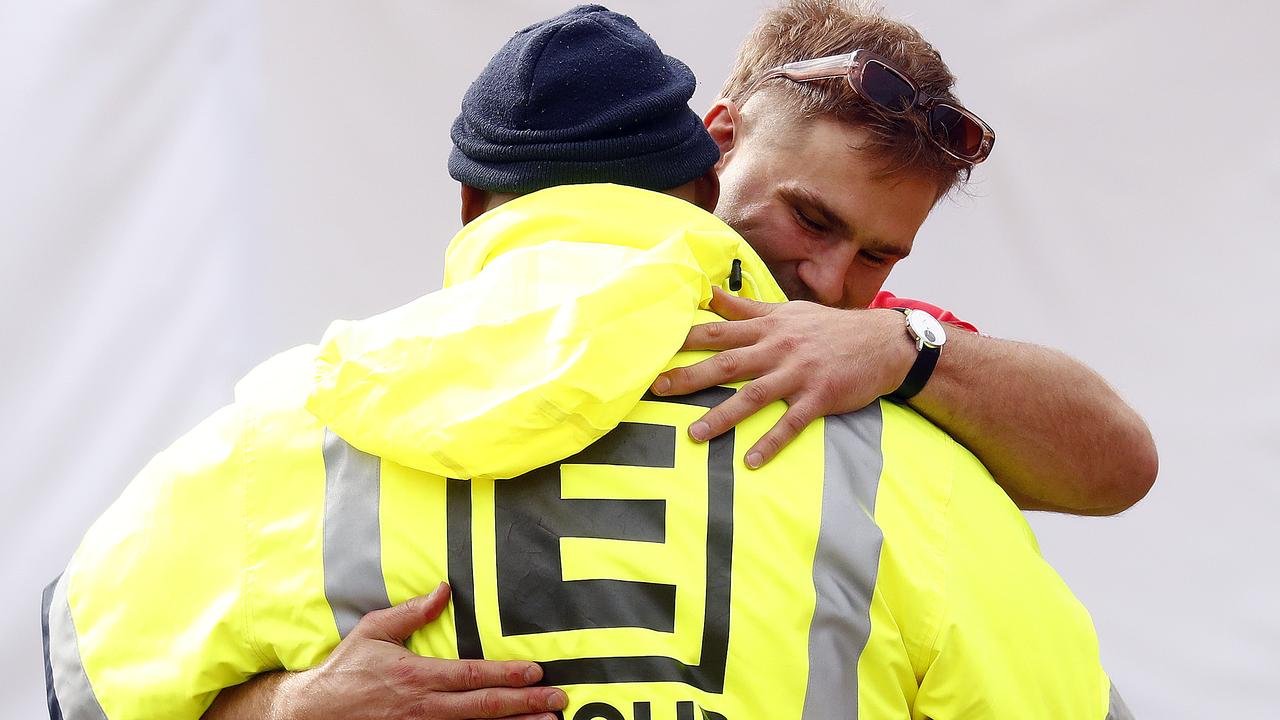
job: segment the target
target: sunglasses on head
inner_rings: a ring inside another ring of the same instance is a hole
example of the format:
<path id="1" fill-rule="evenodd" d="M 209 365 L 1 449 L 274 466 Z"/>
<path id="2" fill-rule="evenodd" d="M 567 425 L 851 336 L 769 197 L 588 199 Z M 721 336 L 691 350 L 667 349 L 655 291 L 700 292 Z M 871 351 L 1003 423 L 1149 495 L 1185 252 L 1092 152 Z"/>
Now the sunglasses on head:
<path id="1" fill-rule="evenodd" d="M 885 58 L 868 50 L 859 49 L 849 53 L 784 64 L 767 71 L 746 93 L 747 98 L 765 81 L 780 77 L 799 83 L 843 77 L 858 95 L 890 114 L 903 115 L 916 108 L 923 109 L 931 140 L 947 154 L 970 165 L 975 165 L 987 159 L 995 141 L 995 133 L 983 120 L 957 103 L 924 94 L 908 77 Z"/>

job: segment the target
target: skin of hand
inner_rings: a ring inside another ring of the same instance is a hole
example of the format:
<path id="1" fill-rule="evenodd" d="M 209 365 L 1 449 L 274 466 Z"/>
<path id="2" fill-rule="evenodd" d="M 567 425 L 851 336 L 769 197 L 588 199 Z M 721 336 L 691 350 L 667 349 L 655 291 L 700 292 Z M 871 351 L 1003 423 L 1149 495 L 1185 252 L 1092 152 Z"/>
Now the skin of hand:
<path id="1" fill-rule="evenodd" d="M 766 303 L 737 297 L 714 287 L 710 309 L 730 322 L 702 324 L 691 328 L 682 350 L 717 350 L 718 354 L 688 367 L 670 370 L 657 378 L 651 389 L 657 395 L 683 395 L 719 384 L 750 380 L 736 393 L 690 426 L 689 435 L 700 442 L 720 435 L 773 401 L 783 399 L 790 405 L 782 418 L 746 452 L 745 462 L 754 469 L 768 462 L 816 417 L 859 410 L 900 385 L 914 360 L 915 351 L 902 328 L 902 314 L 891 310 L 843 310 L 805 301 Z M 884 341 L 894 329 L 903 335 L 892 342 Z"/>
<path id="2" fill-rule="evenodd" d="M 412 633 L 441 615 L 449 600 L 449 587 L 442 582 L 430 595 L 416 597 L 395 606 L 367 614 L 321 665 L 308 671 L 268 673 L 222 691 L 203 717 L 207 720 L 401 720 L 466 720 L 474 718 L 505 718 L 509 720 L 553 720 L 568 701 L 562 689 L 530 686 L 542 679 L 542 671 L 535 663 L 520 661 L 451 660 L 421 657 L 405 649 L 404 642 Z"/>
<path id="3" fill-rule="evenodd" d="M 1021 508 L 1095 515 L 1114 514 L 1135 504 L 1150 489 L 1156 474 L 1156 449 L 1144 422 L 1095 373 L 1064 354 L 1037 346 L 983 337 L 957 329 L 950 334 L 930 381 L 910 404 L 974 452 Z M 918 354 L 905 328 L 902 314 L 892 310 L 843 310 L 801 301 L 772 304 L 737 297 L 716 289 L 710 308 L 728 321 L 692 327 L 682 349 L 719 351 L 714 357 L 660 375 L 651 388 L 657 395 L 679 395 L 730 382 L 749 381 L 737 393 L 690 426 L 690 437 L 701 442 L 719 435 L 773 401 L 783 399 L 790 405 L 778 423 L 745 453 L 746 465 L 755 468 L 772 459 L 805 427 L 818 417 L 858 410 L 899 387 Z"/>

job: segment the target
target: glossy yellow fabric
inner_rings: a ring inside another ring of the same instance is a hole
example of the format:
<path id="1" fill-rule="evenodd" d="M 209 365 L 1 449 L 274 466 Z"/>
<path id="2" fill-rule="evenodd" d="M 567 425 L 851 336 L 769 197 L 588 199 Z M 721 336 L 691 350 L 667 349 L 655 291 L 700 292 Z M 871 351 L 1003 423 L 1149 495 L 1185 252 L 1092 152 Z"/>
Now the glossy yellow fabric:
<path id="1" fill-rule="evenodd" d="M 307 406 L 335 432 L 360 449 L 419 470 L 452 477 L 507 478 L 560 459 L 588 445 L 617 424 L 680 347 L 697 309 L 709 303 L 712 277 L 722 284 L 736 258 L 743 263 L 744 296 L 773 302 L 786 299 L 756 255 L 738 235 L 713 216 L 675 197 L 613 185 L 563 186 L 520 197 L 473 221 L 457 235 L 448 250 L 444 289 L 388 313 L 356 323 L 335 323 L 321 344 L 317 382 Z"/>
<path id="2" fill-rule="evenodd" d="M 676 720 L 677 704 L 687 702 L 730 719 L 799 718 L 804 704 L 808 664 L 808 631 L 815 600 L 811 574 L 821 514 L 823 443 L 821 422 L 802 432 L 783 460 L 752 472 L 741 462 L 746 449 L 780 418 L 785 406 L 777 402 L 746 421 L 736 430 L 733 557 L 732 630 L 723 693 L 706 692 L 675 681 L 567 685 L 570 704 L 563 716 L 570 719 L 591 703 L 604 703 L 634 720 L 645 707 L 653 720 Z M 643 400 L 626 417 L 626 421 L 675 426 L 677 442 L 676 464 L 672 470 L 578 466 L 562 469 L 567 497 L 654 498 L 666 500 L 668 535 L 664 544 L 651 546 L 595 539 L 564 539 L 565 580 L 605 577 L 677 584 L 676 633 L 668 634 L 633 627 L 503 637 L 495 601 L 493 492 L 497 480 L 474 483 L 477 619 L 487 656 L 544 661 L 572 657 L 660 655 L 697 665 L 703 633 L 707 520 L 707 445 L 688 440 L 687 429 L 704 411 L 700 408 Z M 445 479 L 384 463 L 384 517 L 397 535 L 385 544 L 384 566 L 397 569 L 388 582 L 393 603 L 412 597 L 448 570 L 440 531 L 445 521 Z M 434 657 L 458 657 L 453 607 L 447 617 L 410 638 L 410 649 Z M 703 353 L 682 353 L 671 365 L 685 365 L 707 356 Z M 715 320 L 706 313 L 699 322 Z"/>
<path id="3" fill-rule="evenodd" d="M 1087 611 L 1044 558 L 1024 517 L 972 454 L 908 408 L 883 401 L 883 465 L 874 518 L 885 536 L 871 611 L 872 633 L 858 665 L 860 718 L 1040 718 L 1101 720 L 1107 716 L 1110 683 L 1100 664 L 1097 636 Z"/>
<path id="4" fill-rule="evenodd" d="M 675 427 L 676 465 L 661 484 L 627 468 L 571 467 L 562 476 L 569 496 L 666 499 L 667 539 L 651 546 L 568 537 L 563 548 L 565 577 L 638 579 L 678 585 L 675 633 L 623 628 L 514 637 L 499 633 L 492 566 L 476 561 L 477 619 L 487 656 L 545 660 L 598 653 L 666 655 L 699 662 L 707 518 L 706 445 L 690 442 L 686 430 L 702 409 L 640 399 L 657 372 L 706 357 L 706 353 L 676 353 L 690 325 L 716 320 L 705 308 L 712 285 L 724 285 L 734 258 L 743 261 L 744 295 L 774 302 L 784 297 L 750 247 L 715 218 L 679 200 L 644 191 L 610 186 L 575 186 L 534 193 L 490 212 L 458 235 L 449 250 L 445 289 L 367 321 L 334 324 L 320 345 L 296 348 L 261 365 L 237 386 L 235 401 L 155 458 L 89 532 L 68 568 L 70 602 L 85 671 L 108 718 L 198 718 L 219 690 L 267 669 L 305 669 L 322 661 L 340 640 L 324 589 L 325 468 L 321 450 L 326 426 L 361 450 L 381 457 L 382 570 L 392 603 L 428 591 L 449 574 L 445 537 L 446 477 L 473 477 L 475 558 L 495 555 L 492 498 L 496 483 L 570 456 L 624 421 Z M 1105 716 L 1107 686 L 1088 616 L 1041 557 L 1022 517 L 971 455 L 911 411 L 884 403 L 883 471 L 873 513 L 885 537 L 871 607 L 871 636 L 856 669 L 861 718 L 1098 718 Z M 590 702 L 607 702 L 633 720 L 647 702 L 653 720 L 675 720 L 677 703 L 689 702 L 730 719 L 799 718 L 805 702 L 815 552 L 823 519 L 824 423 L 813 423 L 776 461 L 756 472 L 742 466 L 742 455 L 785 409 L 777 402 L 741 425 L 735 436 L 732 620 L 724 693 L 710 693 L 673 682 L 570 686 L 570 717 Z M 410 649 L 441 657 L 458 656 L 453 608 L 444 618 L 412 636 Z"/>
<path id="5" fill-rule="evenodd" d="M 237 402 L 212 416 L 154 459 L 89 530 L 68 567 L 68 596 L 85 671 L 107 718 L 198 718 L 220 689 L 270 667 L 304 667 L 323 659 L 339 639 L 324 597 L 320 539 L 324 489 L 320 423 L 303 409 L 315 348 L 302 347 L 271 359 L 237 386 Z M 287 600 L 258 615 L 253 601 L 265 592 Z M 291 647 L 283 657 L 273 650 L 281 641 Z M 257 638 L 269 634 L 280 642 L 264 645 Z"/>
<path id="6" fill-rule="evenodd" d="M 743 295 L 772 302 L 786 299 L 750 246 L 714 216 L 671 196 L 626 187 L 597 185 L 554 188 L 514 200 L 468 225 L 450 244 L 446 289 L 360 323 L 336 322 L 319 346 L 298 347 L 262 364 L 238 385 L 235 401 L 155 458 L 86 535 L 68 568 L 68 593 L 85 671 L 108 718 L 198 717 L 219 689 L 269 668 L 308 668 L 323 659 L 339 639 L 323 593 L 322 525 L 324 500 L 323 435 L 326 425 L 357 447 L 416 470 L 461 477 L 509 477 L 573 454 L 604 434 L 634 407 L 654 377 L 670 362 L 714 284 L 725 285 L 733 259 L 742 261 Z"/>

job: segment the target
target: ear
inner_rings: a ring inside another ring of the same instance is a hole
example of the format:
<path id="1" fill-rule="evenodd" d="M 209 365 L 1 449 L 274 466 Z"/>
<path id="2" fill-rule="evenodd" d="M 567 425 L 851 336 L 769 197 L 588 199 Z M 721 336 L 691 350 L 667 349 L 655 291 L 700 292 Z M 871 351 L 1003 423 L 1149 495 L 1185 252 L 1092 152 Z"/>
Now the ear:
<path id="1" fill-rule="evenodd" d="M 725 98 L 720 98 L 704 116 L 704 124 L 709 133 L 720 149 L 721 156 L 716 166 L 717 171 L 721 169 L 727 163 L 738 138 L 738 133 L 741 126 L 741 119 L 739 110 L 734 102 Z"/>
<path id="2" fill-rule="evenodd" d="M 692 200 L 694 204 L 710 213 L 714 213 L 718 201 L 720 190 L 720 183 L 717 171 L 714 167 L 692 182 L 693 196 Z"/>
<path id="3" fill-rule="evenodd" d="M 487 211 L 490 199 L 490 193 L 484 190 L 467 185 L 461 184 L 461 219 L 464 226 Z"/>

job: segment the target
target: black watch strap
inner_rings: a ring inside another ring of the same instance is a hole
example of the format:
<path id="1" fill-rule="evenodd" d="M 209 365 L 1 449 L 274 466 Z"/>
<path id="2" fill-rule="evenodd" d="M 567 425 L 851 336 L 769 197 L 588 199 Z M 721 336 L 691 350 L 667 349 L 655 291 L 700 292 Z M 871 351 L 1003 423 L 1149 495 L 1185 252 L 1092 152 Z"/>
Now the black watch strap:
<path id="1" fill-rule="evenodd" d="M 920 392 L 926 384 L 936 366 L 940 353 L 940 347 L 925 345 L 918 352 L 916 359 L 901 385 L 893 392 L 888 395 L 888 399 L 898 402 L 906 402 Z M 907 312 L 907 308 L 892 308 L 901 312 L 905 315 Z"/>

